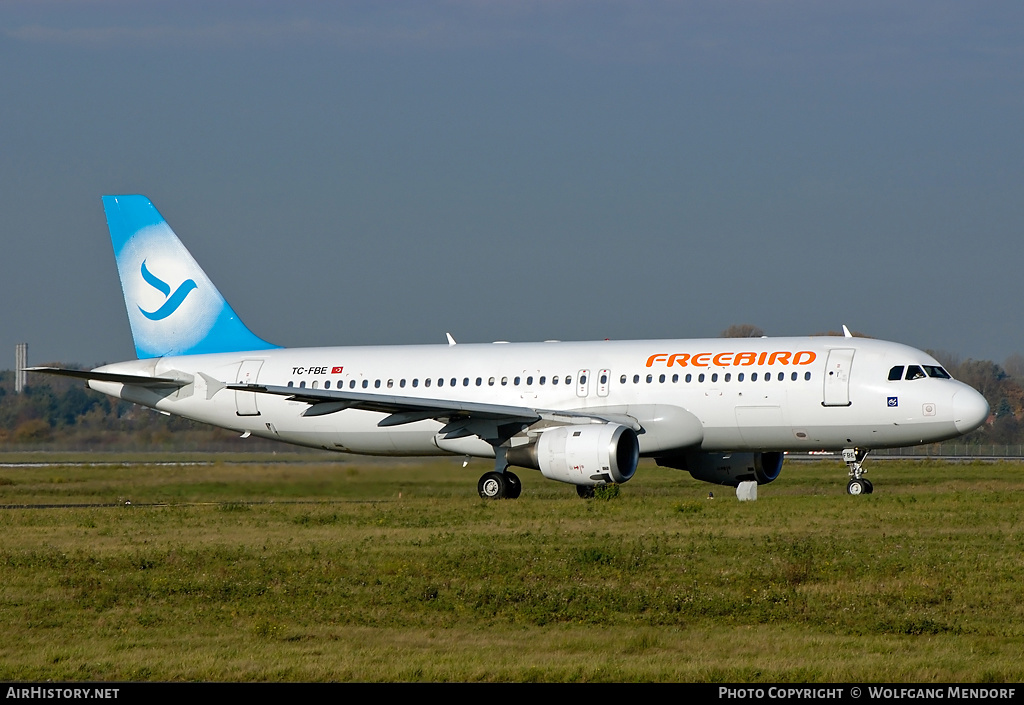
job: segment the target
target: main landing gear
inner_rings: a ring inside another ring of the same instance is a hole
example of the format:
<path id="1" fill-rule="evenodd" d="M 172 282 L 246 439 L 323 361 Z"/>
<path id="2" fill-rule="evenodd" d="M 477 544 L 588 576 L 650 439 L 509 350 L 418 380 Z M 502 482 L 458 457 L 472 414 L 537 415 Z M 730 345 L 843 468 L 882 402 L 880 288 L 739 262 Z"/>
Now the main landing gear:
<path id="1" fill-rule="evenodd" d="M 518 476 L 507 469 L 503 472 L 493 471 L 483 474 L 478 482 L 478 492 L 480 497 L 484 499 L 517 499 L 521 495 L 522 485 Z M 585 499 L 592 499 L 595 495 L 595 486 L 576 485 L 576 490 L 579 497 Z"/>
<path id="2" fill-rule="evenodd" d="M 518 476 L 507 469 L 509 467 L 505 459 L 505 448 L 496 446 L 495 470 L 483 474 L 478 482 L 478 492 L 480 497 L 484 499 L 516 499 L 522 494 L 522 484 Z"/>
<path id="3" fill-rule="evenodd" d="M 862 476 L 867 472 L 863 469 L 862 464 L 869 451 L 868 449 L 851 448 L 842 450 L 843 459 L 846 463 L 849 470 L 850 479 L 847 486 L 847 493 L 851 495 L 871 494 L 873 491 L 873 487 L 872 483 Z"/>
<path id="4" fill-rule="evenodd" d="M 510 471 L 506 470 L 502 472 L 492 471 L 484 474 L 478 482 L 478 492 L 480 497 L 484 499 L 516 499 L 521 495 L 522 485 L 518 476 Z"/>

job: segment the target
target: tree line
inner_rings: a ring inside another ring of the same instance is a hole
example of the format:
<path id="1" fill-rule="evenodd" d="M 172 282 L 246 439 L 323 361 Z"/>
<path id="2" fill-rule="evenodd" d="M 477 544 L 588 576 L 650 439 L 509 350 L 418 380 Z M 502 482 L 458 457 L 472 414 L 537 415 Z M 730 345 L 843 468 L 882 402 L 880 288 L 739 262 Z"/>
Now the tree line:
<path id="1" fill-rule="evenodd" d="M 0 371 L 0 448 L 7 450 L 76 450 L 99 451 L 194 450 L 284 450 L 287 446 L 255 438 L 240 440 L 237 433 L 174 416 L 168 416 L 151 409 L 105 395 L 88 388 L 82 380 L 30 373 L 26 387 L 21 394 L 14 392 L 14 370 Z"/>

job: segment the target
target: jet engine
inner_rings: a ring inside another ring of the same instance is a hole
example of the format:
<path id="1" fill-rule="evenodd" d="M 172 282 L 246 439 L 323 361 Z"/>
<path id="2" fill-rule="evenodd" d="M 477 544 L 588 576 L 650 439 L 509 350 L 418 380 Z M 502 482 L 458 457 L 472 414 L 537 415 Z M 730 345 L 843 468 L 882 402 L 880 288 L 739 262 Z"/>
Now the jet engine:
<path id="1" fill-rule="evenodd" d="M 695 452 L 656 458 L 657 465 L 688 471 L 696 479 L 711 483 L 737 487 L 741 481 L 755 481 L 759 484 L 767 484 L 777 479 L 781 472 L 784 456 L 783 452 L 766 452 L 722 454 Z"/>
<path id="2" fill-rule="evenodd" d="M 549 479 L 577 485 L 590 486 L 608 483 L 623 483 L 629 480 L 635 472 L 639 458 L 639 445 L 636 433 L 630 428 L 621 424 L 608 423 L 602 424 L 559 426 L 543 431 L 534 442 L 508 449 L 506 459 L 510 464 L 539 470 Z"/>

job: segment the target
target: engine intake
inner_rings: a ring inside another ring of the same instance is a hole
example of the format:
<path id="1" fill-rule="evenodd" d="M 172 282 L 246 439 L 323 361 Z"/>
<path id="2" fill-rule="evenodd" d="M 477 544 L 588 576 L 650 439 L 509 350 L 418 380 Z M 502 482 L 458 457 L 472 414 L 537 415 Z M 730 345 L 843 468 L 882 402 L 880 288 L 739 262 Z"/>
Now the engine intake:
<path id="1" fill-rule="evenodd" d="M 617 423 L 562 426 L 544 430 L 532 444 L 510 448 L 505 459 L 512 465 L 540 470 L 546 478 L 571 484 L 590 486 L 609 483 L 623 483 L 629 480 L 635 472 L 639 458 L 639 445 L 636 433 L 629 427 Z"/>
<path id="2" fill-rule="evenodd" d="M 696 479 L 707 482 L 734 487 L 745 481 L 755 481 L 759 484 L 767 484 L 777 479 L 781 472 L 784 456 L 783 452 L 766 452 L 719 454 L 695 452 L 678 455 L 661 457 L 656 459 L 658 465 L 687 471 Z"/>

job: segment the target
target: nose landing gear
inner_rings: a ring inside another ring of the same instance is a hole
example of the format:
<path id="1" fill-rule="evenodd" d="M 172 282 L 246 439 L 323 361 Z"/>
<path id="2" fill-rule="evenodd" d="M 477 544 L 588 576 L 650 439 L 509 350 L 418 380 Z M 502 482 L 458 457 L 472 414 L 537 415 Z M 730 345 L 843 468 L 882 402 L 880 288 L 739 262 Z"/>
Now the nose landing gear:
<path id="1" fill-rule="evenodd" d="M 847 489 L 847 493 L 851 495 L 871 494 L 873 491 L 873 486 L 871 482 L 865 478 L 859 479 L 852 479 L 848 482 Z"/>
<path id="2" fill-rule="evenodd" d="M 847 493 L 851 495 L 871 494 L 873 491 L 873 487 L 872 483 L 862 476 L 867 472 L 863 469 L 862 464 L 869 451 L 868 449 L 852 448 L 842 450 L 843 461 L 845 461 L 849 470 L 850 479 L 847 486 Z"/>

